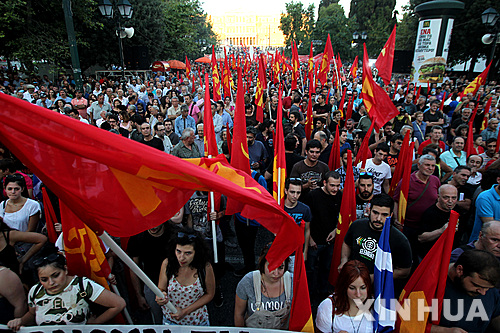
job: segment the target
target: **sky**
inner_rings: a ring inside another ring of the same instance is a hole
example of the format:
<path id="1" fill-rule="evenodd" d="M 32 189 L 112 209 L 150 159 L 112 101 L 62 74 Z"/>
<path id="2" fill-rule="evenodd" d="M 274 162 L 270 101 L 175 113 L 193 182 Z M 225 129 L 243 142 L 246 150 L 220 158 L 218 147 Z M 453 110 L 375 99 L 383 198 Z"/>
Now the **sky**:
<path id="1" fill-rule="evenodd" d="M 209 15 L 220 15 L 227 11 L 240 10 L 250 13 L 250 12 L 263 14 L 264 13 L 268 14 L 285 12 L 285 4 L 291 0 L 249 0 L 245 1 L 231 0 L 201 0 L 205 12 Z M 315 14 L 317 17 L 317 10 L 320 0 L 301 0 L 305 7 L 312 3 L 315 5 Z M 347 16 L 349 12 L 350 0 L 340 0 L 340 3 L 343 7 Z M 401 14 L 400 6 L 406 4 L 407 0 L 397 0 L 396 7 Z"/>

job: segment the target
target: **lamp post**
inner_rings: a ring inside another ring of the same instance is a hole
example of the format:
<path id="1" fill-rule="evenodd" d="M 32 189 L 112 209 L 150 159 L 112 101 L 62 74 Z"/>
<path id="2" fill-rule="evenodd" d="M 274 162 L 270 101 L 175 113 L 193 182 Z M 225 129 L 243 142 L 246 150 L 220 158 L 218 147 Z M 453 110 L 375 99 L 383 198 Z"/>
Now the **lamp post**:
<path id="1" fill-rule="evenodd" d="M 366 31 L 361 32 L 361 34 L 356 31 L 355 31 L 352 36 L 353 40 L 353 47 L 356 47 L 359 39 L 360 40 L 363 42 L 365 42 L 368 36 L 366 32 Z"/>
<path id="2" fill-rule="evenodd" d="M 132 6 L 128 0 L 118 0 L 116 4 L 119 13 L 116 17 L 117 31 L 116 31 L 119 41 L 119 49 L 121 66 L 122 78 L 124 81 L 125 77 L 124 68 L 125 68 L 123 52 L 122 38 L 128 37 L 132 37 L 133 33 L 131 34 L 127 33 L 123 27 L 122 29 L 120 18 L 127 19 L 132 18 L 133 10 Z M 115 16 L 114 4 L 109 0 L 99 0 L 98 7 L 102 15 L 107 18 L 113 19 Z"/>
<path id="3" fill-rule="evenodd" d="M 83 84 L 82 75 L 79 58 L 76 38 L 74 29 L 73 20 L 73 16 L 71 8 L 71 0 L 63 0 L 63 8 L 67 32 L 70 51 L 72 63 L 72 67 L 75 81 L 77 90 L 83 90 Z"/>
<path id="4" fill-rule="evenodd" d="M 491 62 L 493 61 L 495 54 L 496 45 L 498 40 L 499 28 L 499 21 L 500 15 L 495 9 L 490 7 L 481 14 L 482 23 L 489 27 L 493 33 L 493 38 L 492 42 L 493 42 L 491 53 L 489 60 Z M 488 45 L 488 42 L 491 42 L 491 36 L 485 39 L 486 36 L 483 36 L 482 42 Z M 490 71 L 488 71 L 486 82 L 488 82 Z"/>

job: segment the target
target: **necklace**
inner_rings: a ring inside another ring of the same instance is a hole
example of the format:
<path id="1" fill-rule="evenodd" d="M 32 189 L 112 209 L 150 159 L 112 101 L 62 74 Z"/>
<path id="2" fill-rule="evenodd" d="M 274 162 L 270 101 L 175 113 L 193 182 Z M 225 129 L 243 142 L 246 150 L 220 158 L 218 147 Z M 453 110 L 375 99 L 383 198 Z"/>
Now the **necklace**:
<path id="1" fill-rule="evenodd" d="M 348 316 L 351 322 L 351 324 L 353 328 L 353 333 L 359 333 L 360 327 L 364 318 L 364 315 L 362 315 L 361 320 L 359 322 L 357 329 L 356 329 L 354 324 L 353 317 L 349 316 L 349 314 L 348 312 Z"/>

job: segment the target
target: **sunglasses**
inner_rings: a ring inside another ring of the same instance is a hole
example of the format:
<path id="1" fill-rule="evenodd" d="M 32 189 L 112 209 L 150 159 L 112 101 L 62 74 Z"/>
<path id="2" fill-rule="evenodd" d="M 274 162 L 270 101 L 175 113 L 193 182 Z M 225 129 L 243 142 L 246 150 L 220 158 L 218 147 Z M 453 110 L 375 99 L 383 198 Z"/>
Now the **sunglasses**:
<path id="1" fill-rule="evenodd" d="M 8 175 L 6 176 L 6 180 L 18 180 L 23 179 L 25 178 L 21 175 L 16 173 L 17 174 Z"/>
<path id="2" fill-rule="evenodd" d="M 182 238 L 186 237 L 190 240 L 194 240 L 196 237 L 196 235 L 194 234 L 190 234 L 182 232 L 178 232 L 177 234 L 178 238 Z"/>
<path id="3" fill-rule="evenodd" d="M 358 175 L 362 176 L 366 176 L 365 175 L 372 177 L 373 177 L 373 174 L 370 172 L 362 172 Z"/>
<path id="4" fill-rule="evenodd" d="M 45 263 L 49 264 L 55 262 L 62 257 L 63 257 L 61 254 L 57 253 L 53 253 L 45 257 L 37 259 L 33 261 L 33 265 L 36 267 L 40 267 L 41 266 Z"/>

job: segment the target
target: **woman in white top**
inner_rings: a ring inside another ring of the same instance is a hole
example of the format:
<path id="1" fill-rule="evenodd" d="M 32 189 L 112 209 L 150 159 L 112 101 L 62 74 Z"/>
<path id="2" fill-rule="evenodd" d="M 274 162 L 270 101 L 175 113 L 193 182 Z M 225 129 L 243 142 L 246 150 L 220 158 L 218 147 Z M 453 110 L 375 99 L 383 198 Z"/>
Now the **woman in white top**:
<path id="1" fill-rule="evenodd" d="M 355 260 L 351 260 L 344 265 L 339 275 L 336 286 L 336 292 L 322 302 L 318 308 L 316 320 L 317 331 L 324 333 L 373 333 L 373 318 L 371 312 L 359 309 L 358 304 L 365 302 L 373 297 L 372 286 L 369 272 L 367 268 L 362 262 Z"/>
<path id="2" fill-rule="evenodd" d="M 40 215 L 40 205 L 34 200 L 27 198 L 27 193 L 25 181 L 22 175 L 16 173 L 11 175 L 6 176 L 4 184 L 8 199 L 0 203 L 0 216 L 6 225 L 15 230 L 34 232 L 36 229 Z"/>

